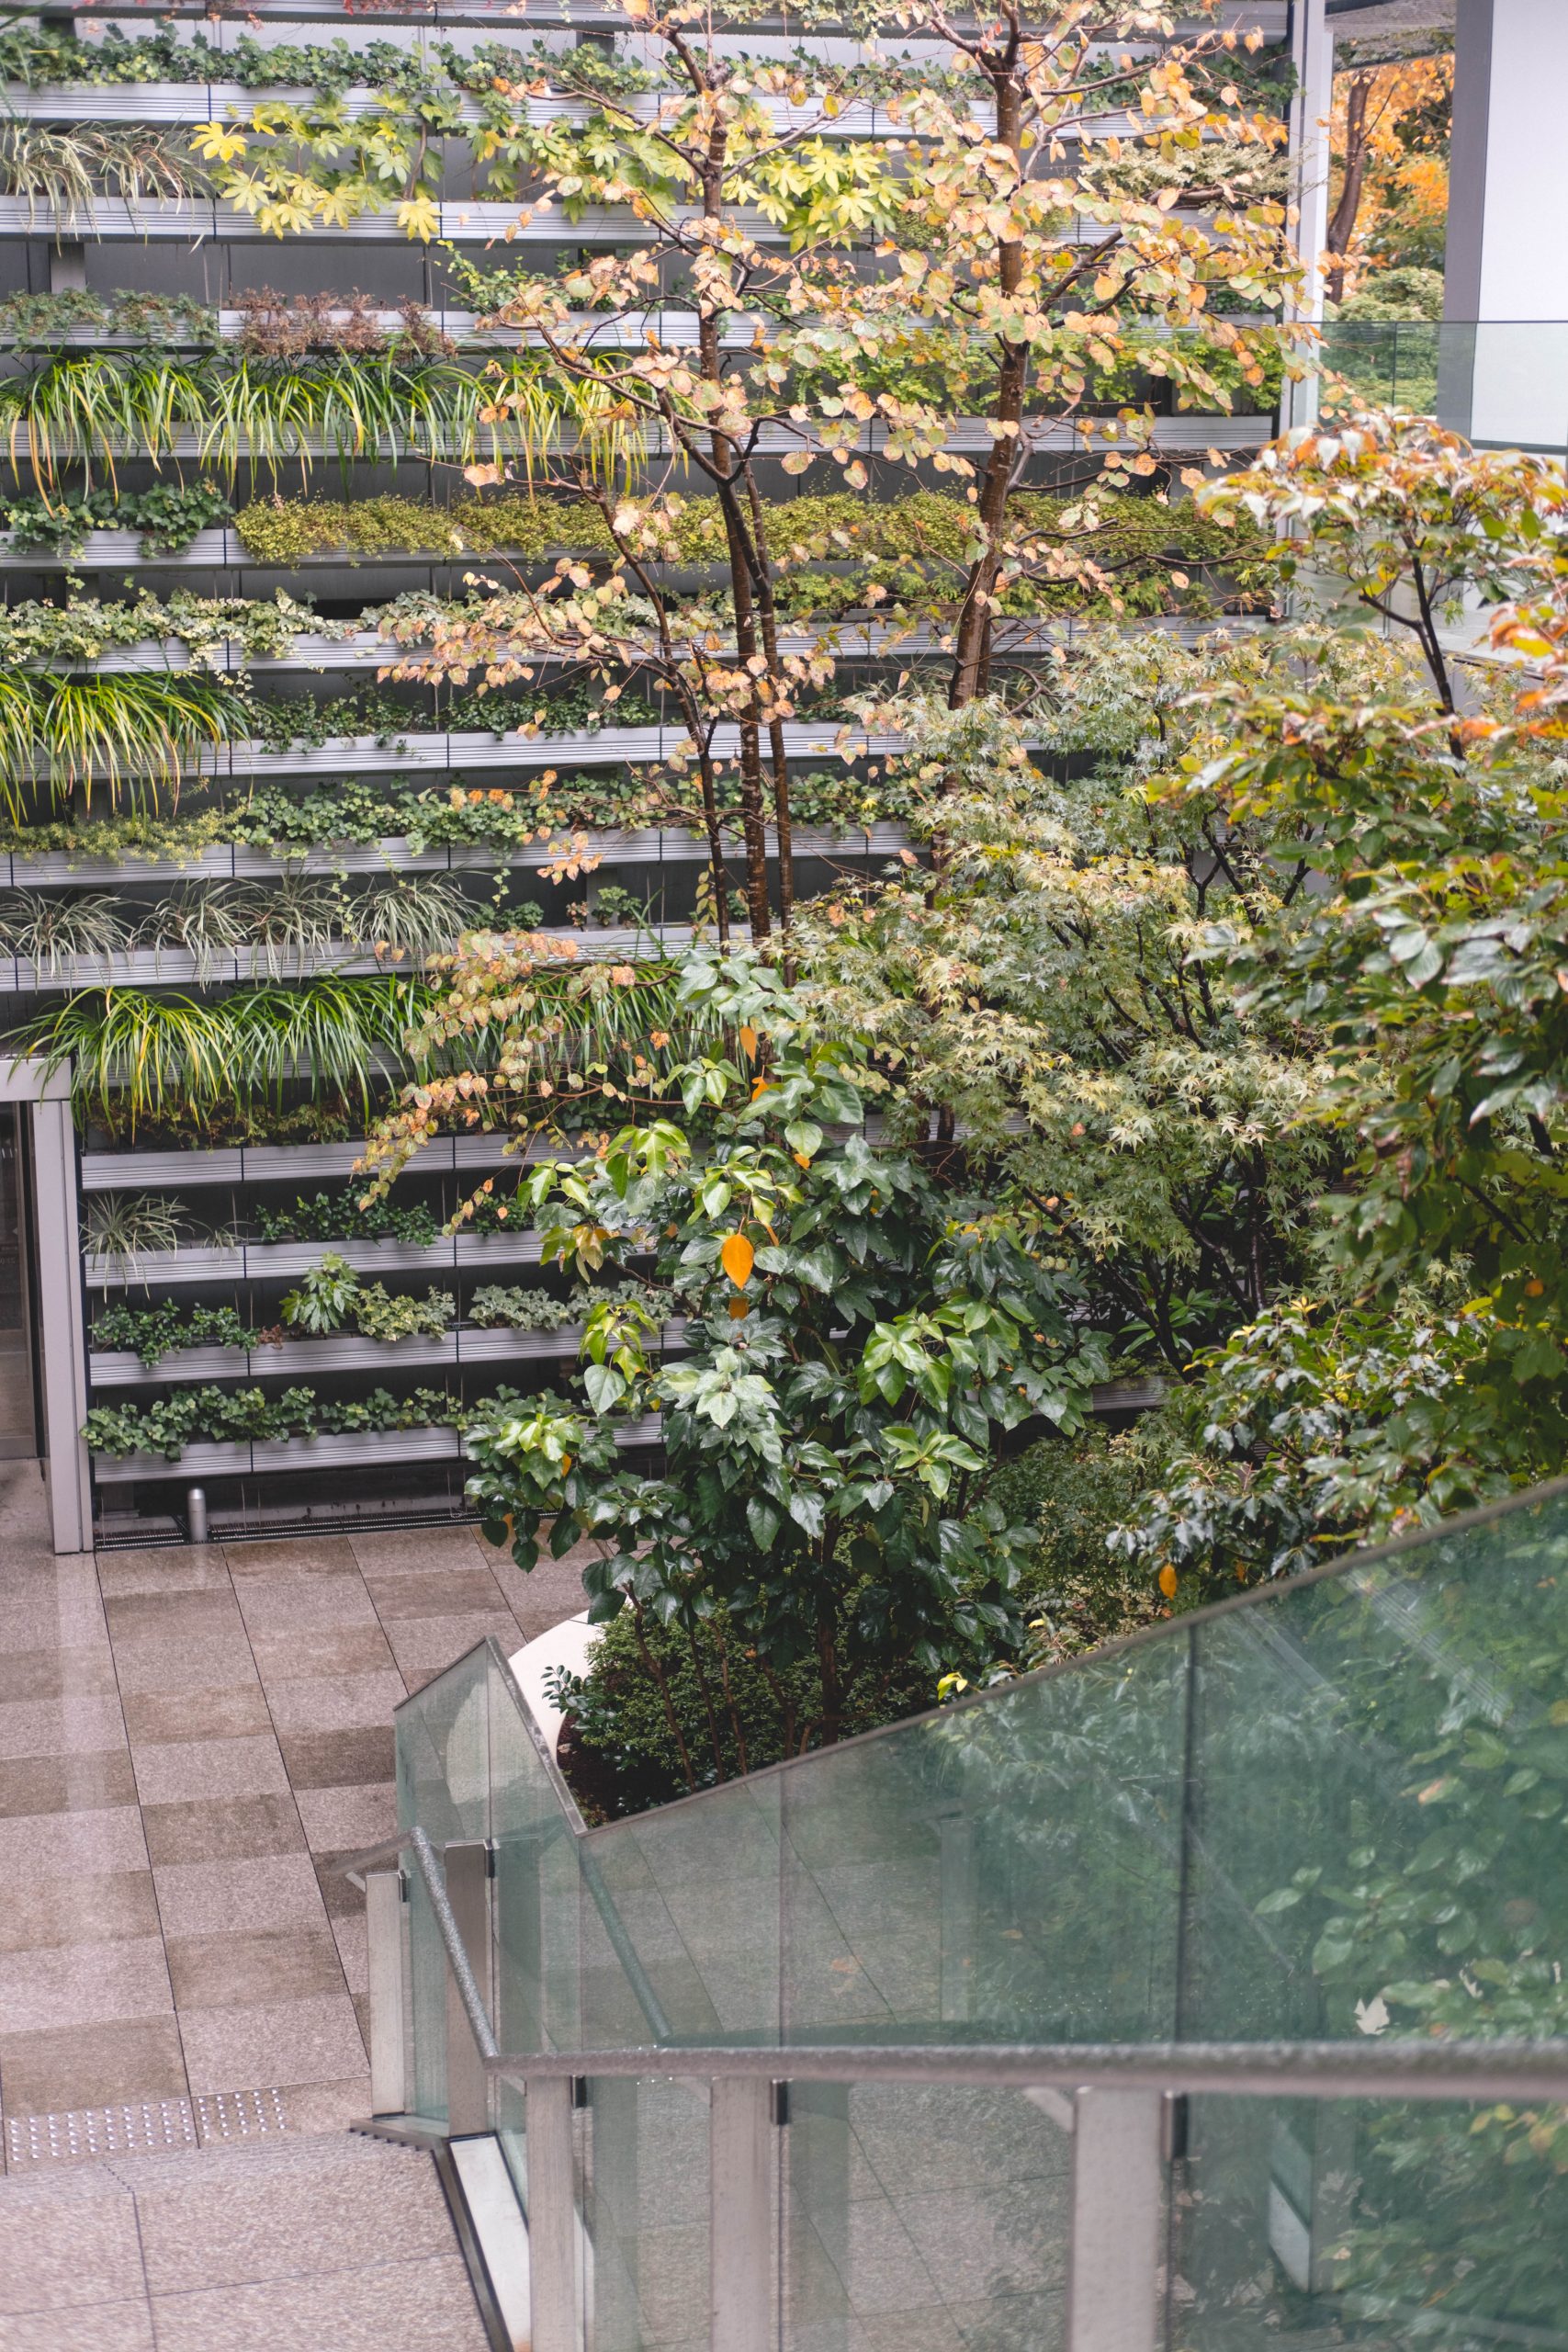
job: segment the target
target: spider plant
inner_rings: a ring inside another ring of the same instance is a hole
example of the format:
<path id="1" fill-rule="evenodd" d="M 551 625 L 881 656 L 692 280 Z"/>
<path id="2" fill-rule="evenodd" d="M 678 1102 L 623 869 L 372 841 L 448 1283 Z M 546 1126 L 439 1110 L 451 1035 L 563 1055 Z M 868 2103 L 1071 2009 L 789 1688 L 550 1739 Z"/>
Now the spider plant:
<path id="1" fill-rule="evenodd" d="M 246 942 L 258 951 L 269 977 L 276 980 L 287 969 L 301 974 L 314 962 L 329 958 L 335 944 L 341 901 L 334 888 L 299 872 L 288 872 L 277 881 L 234 890 L 231 903 Z"/>
<path id="2" fill-rule="evenodd" d="M 75 893 L 58 897 L 27 889 L 0 896 L 0 948 L 56 978 L 70 965 L 99 960 L 106 976 L 109 956 L 125 946 L 130 933 L 112 897 L 102 893 Z"/>
<path id="3" fill-rule="evenodd" d="M 189 954 L 195 961 L 197 979 L 206 981 L 218 957 L 236 953 L 249 936 L 243 908 L 236 902 L 238 895 L 231 886 L 197 883 L 183 884 L 152 909 L 136 933 L 138 945 L 150 945 L 160 961 L 163 948 L 171 947 Z"/>
<path id="4" fill-rule="evenodd" d="M 147 126 L 82 126 L 62 129 L 32 121 L 12 121 L 0 127 L 0 192 L 27 198 L 30 227 L 41 204 L 57 228 L 70 231 L 93 219 L 96 199 L 107 194 L 132 204 L 143 198 L 179 198 L 206 192 L 211 185 L 200 163 L 164 132 Z"/>
<path id="5" fill-rule="evenodd" d="M 118 1193 L 88 1196 L 86 1214 L 85 1245 L 89 1252 L 107 1261 L 117 1279 L 124 1283 L 137 1278 L 145 1258 L 176 1250 L 185 1233 L 185 1221 L 179 1204 L 160 1194 Z"/>
<path id="6" fill-rule="evenodd" d="M 46 1075 L 69 1066 L 79 1116 L 92 1114 L 131 1132 L 141 1122 L 278 1095 L 285 1081 L 304 1077 L 318 1092 L 353 1094 L 368 1116 L 371 1078 L 379 1068 L 408 1069 L 404 1037 L 424 1011 L 428 993 L 395 978 L 353 979 L 324 974 L 302 987 L 241 989 L 219 1003 L 130 987 L 84 990 L 25 1025 L 12 1039 L 15 1050 L 38 1057 Z"/>
<path id="7" fill-rule="evenodd" d="M 344 934 L 388 962 L 422 962 L 432 954 L 452 946 L 471 918 L 471 905 L 461 888 L 447 876 L 430 875 L 401 879 L 391 876 L 377 880 L 344 903 L 342 915 Z"/>
<path id="8" fill-rule="evenodd" d="M 194 673 L 162 674 L 130 673 L 55 673 L 16 681 L 35 696 L 34 741 L 56 786 L 82 786 L 89 798 L 95 779 L 105 782 L 112 802 L 151 781 L 176 785 L 181 772 L 203 749 L 245 732 L 248 720 L 245 700 L 223 679 Z M 11 803 L 13 780 L 27 769 L 24 762 L 12 763 L 8 715 L 0 698 L 0 762 L 5 763 L 0 789 Z"/>
<path id="9" fill-rule="evenodd" d="M 13 472 L 19 474 L 25 459 L 40 485 L 53 481 L 62 464 L 80 458 L 90 471 L 99 462 L 113 481 L 117 454 L 130 450 L 157 461 L 171 450 L 181 428 L 200 430 L 213 412 L 222 374 L 211 357 L 156 353 L 55 354 L 37 367 L 0 379 L 0 418 Z"/>
<path id="10" fill-rule="evenodd" d="M 307 1074 L 318 1091 L 355 1095 L 368 1116 L 371 1076 L 389 1064 L 401 1073 L 410 1065 L 404 1039 L 424 1005 L 424 993 L 407 981 L 379 978 L 359 979 L 321 973 L 304 989 L 263 988 L 231 999 L 224 1009 L 233 1022 L 233 1067 L 243 1071 L 248 1091 L 276 1095 L 285 1080 Z"/>

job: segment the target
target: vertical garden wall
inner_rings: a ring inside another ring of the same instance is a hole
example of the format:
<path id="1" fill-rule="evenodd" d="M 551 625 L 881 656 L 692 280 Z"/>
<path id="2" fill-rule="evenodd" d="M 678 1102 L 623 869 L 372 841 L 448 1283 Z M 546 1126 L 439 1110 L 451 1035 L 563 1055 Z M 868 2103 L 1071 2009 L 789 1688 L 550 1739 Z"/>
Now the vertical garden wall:
<path id="1" fill-rule="evenodd" d="M 1181 239 L 1197 277 L 1254 233 L 1201 164 L 1226 76 L 1266 92 L 1279 8 L 1229 12 L 1269 37 L 1168 88 L 1147 40 L 1134 74 L 1103 45 L 1058 75 L 1055 134 L 1069 172 L 1097 154 L 1102 181 L 1039 212 L 1041 250 L 1121 269 L 1088 387 L 1037 367 L 1016 419 L 986 320 L 956 369 L 941 299 L 895 316 L 901 254 L 939 254 L 938 227 L 907 165 L 919 101 L 942 104 L 928 155 L 964 155 L 965 108 L 994 137 L 1006 81 L 965 68 L 936 13 L 880 47 L 768 18 L 710 41 L 699 87 L 637 19 L 592 34 L 477 8 L 454 26 L 302 16 L 269 6 L 235 21 L 15 26 L 0 38 L 6 120 L 0 149 L 0 1020 L 74 1104 L 88 1385 L 77 1401 L 104 1532 L 180 1522 L 197 1483 L 221 1523 L 285 1525 L 318 1510 L 458 1510 L 465 1415 L 502 1387 L 526 1394 L 579 1344 L 582 1284 L 537 1262 L 503 1128 L 445 1132 L 388 1199 L 367 1205 L 354 1170 L 373 1121 L 432 1063 L 418 1041 L 430 964 L 467 932 L 531 935 L 569 1053 L 585 1060 L 657 1025 L 685 944 L 773 933 L 798 895 L 847 887 L 906 848 L 910 788 L 876 703 L 901 678 L 953 698 L 999 691 L 1094 616 L 1193 632 L 1257 603 L 1215 537 L 1179 514 L 1180 472 L 1267 439 L 1277 385 L 1248 357 L 1172 322 Z M 1142 183 L 1104 164 L 1151 74 L 1165 108 Z M 712 467 L 725 374 L 748 384 L 743 475 Z M 724 117 L 731 163 L 710 188 L 693 162 L 694 126 Z M 1249 281 L 1233 268 L 1229 313 L 1246 322 Z"/>

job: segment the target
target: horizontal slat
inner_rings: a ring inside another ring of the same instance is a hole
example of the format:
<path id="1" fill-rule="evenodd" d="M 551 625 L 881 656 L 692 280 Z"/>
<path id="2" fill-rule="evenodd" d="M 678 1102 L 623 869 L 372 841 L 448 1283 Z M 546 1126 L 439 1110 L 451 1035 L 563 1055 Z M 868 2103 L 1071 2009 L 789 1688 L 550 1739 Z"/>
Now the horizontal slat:
<path id="1" fill-rule="evenodd" d="M 352 1334 L 292 1340 L 250 1351 L 217 1348 L 173 1350 L 150 1368 L 130 1351 L 94 1351 L 89 1358 L 92 1388 L 170 1385 L 224 1379 L 310 1378 L 324 1374 L 363 1372 L 391 1374 L 402 1368 L 551 1363 L 577 1357 L 586 1326 L 575 1323 L 544 1330 L 461 1326 L 440 1337 L 426 1335 L 383 1342 Z M 668 1353 L 680 1350 L 686 1318 L 676 1317 L 663 1326 L 663 1351 Z"/>
<path id="2" fill-rule="evenodd" d="M 349 944 L 342 943 L 322 952 L 307 951 L 269 961 L 261 950 L 209 958 L 201 967 L 188 952 L 138 949 L 108 956 L 58 958 L 52 966 L 39 967 L 22 959 L 0 960 L 0 993 L 7 981 L 16 992 L 31 994 L 103 986 L 217 986 L 239 983 L 299 981 L 324 972 L 364 977 L 378 974 L 407 978 L 421 973 L 423 959 L 405 957 L 400 962 L 365 955 Z M 581 959 L 592 961 L 677 952 L 692 944 L 691 923 L 652 922 L 642 927 L 544 927 L 531 936 L 570 944 Z"/>
<path id="3" fill-rule="evenodd" d="M 681 726 L 611 729 L 570 734 L 475 731 L 412 733 L 383 741 L 372 737 L 338 737 L 321 745 L 278 751 L 243 738 L 216 747 L 186 767 L 186 777 L 257 780 L 415 770 L 461 777 L 473 769 L 640 765 L 688 755 L 690 739 Z M 789 758 L 883 756 L 902 748 L 904 738 L 894 734 L 865 735 L 852 721 L 786 722 L 782 732 Z M 93 879 L 90 861 L 71 865 L 63 853 L 51 853 L 45 859 L 12 859 L 18 879 Z M 276 870 L 276 861 L 264 850 L 239 847 L 203 854 L 235 861 L 208 870 L 264 876 Z M 731 760 L 739 753 L 739 728 L 720 724 L 711 737 L 715 759 Z M 477 843 L 453 853 L 478 866 L 494 855 L 490 845 Z M 140 869 L 152 878 L 163 869 L 146 863 Z"/>
<path id="4" fill-rule="evenodd" d="M 108 242 L 152 239 L 271 244 L 276 240 L 253 217 L 208 198 L 127 200 L 105 197 L 72 210 L 20 197 L 0 197 L 0 234 Z M 626 206 L 587 206 L 570 222 L 560 210 L 534 208 L 528 219 L 520 201 L 449 201 L 438 204 L 434 240 L 469 246 L 504 241 L 507 244 L 585 246 L 604 243 L 646 245 L 659 225 Z M 364 214 L 345 226 L 314 227 L 290 232 L 293 239 L 321 243 L 411 243 L 393 209 Z M 735 207 L 725 216 L 728 230 L 764 247 L 786 244 L 789 232 L 755 208 Z M 1061 232 L 1064 243 L 1091 246 L 1104 236 L 1103 225 L 1077 216 Z M 681 236 L 699 227 L 704 216 L 699 207 L 679 207 L 663 216 L 666 232 Z M 1207 215 L 1187 208 L 1175 208 L 1165 217 L 1174 225 L 1201 225 Z"/>
<path id="5" fill-rule="evenodd" d="M 423 640 L 400 645 L 367 629 L 338 639 L 301 631 L 287 655 L 246 655 L 239 640 L 230 639 L 195 658 L 178 639 L 155 639 L 106 647 L 96 658 L 55 665 L 110 672 L 244 673 L 382 670 L 427 658 L 431 649 Z M 778 649 L 784 657 L 829 650 L 844 661 L 897 659 L 949 650 L 951 632 L 921 627 L 908 629 L 885 622 L 843 621 L 816 628 L 790 628 L 779 632 Z M 1041 650 L 1073 639 L 1076 625 L 1000 615 L 994 627 L 1004 650 Z M 1224 617 L 1197 621 L 1174 616 L 1155 617 L 1140 625 L 1189 641 L 1235 623 Z M 576 663 L 581 659 L 569 649 L 528 648 L 519 649 L 535 668 Z M 733 658 L 732 645 L 714 649 Z"/>
<path id="6" fill-rule="evenodd" d="M 367 1148 L 364 1139 L 340 1142 L 243 1146 L 205 1150 L 85 1152 L 80 1161 L 82 1190 L 87 1193 L 292 1182 L 352 1174 Z M 417 1162 L 420 1173 L 486 1170 L 513 1159 L 540 1157 L 532 1143 L 523 1156 L 507 1149 L 517 1139 L 504 1131 L 437 1136 L 423 1147 Z"/>
<path id="7" fill-rule="evenodd" d="M 322 1468 L 350 1468 L 462 1457 L 462 1442 L 455 1429 L 423 1429 L 239 1444 L 199 1443 L 187 1448 L 175 1464 L 149 1454 L 114 1457 L 99 1453 L 93 1456 L 93 1474 L 99 1484 L 143 1480 L 295 1472 Z M 616 1442 L 626 1449 L 659 1444 L 661 1433 L 658 1416 L 650 1415 L 617 1429 Z"/>
<path id="8" fill-rule="evenodd" d="M 394 837 L 374 844 L 347 843 L 293 856 L 243 850 L 209 851 L 188 863 L 90 860 L 72 864 L 62 857 L 8 860 L 8 879 L 16 888 L 96 887 L 186 879 L 275 878 L 285 869 L 321 874 L 356 874 L 387 870 L 492 874 L 498 865 L 538 869 L 547 848 L 544 842 L 516 850 L 466 845 L 414 854 Z M 706 838 L 685 831 L 591 832 L 573 837 L 587 844 L 581 854 L 604 865 L 689 865 L 707 863 Z M 846 832 L 809 827 L 795 827 L 792 842 L 796 859 L 840 859 L 895 854 L 909 844 L 907 829 L 892 822 Z M 739 838 L 725 834 L 726 854 L 741 854 Z M 565 842 L 572 829 L 561 827 L 558 837 Z M 0 875 L 6 872 L 7 861 L 0 856 Z"/>
<path id="9" fill-rule="evenodd" d="M 107 1289 L 132 1286 L 149 1290 L 197 1284 L 297 1279 L 317 1263 L 323 1250 L 333 1250 L 363 1274 L 426 1273 L 433 1279 L 457 1268 L 505 1268 L 540 1262 L 540 1241 L 536 1234 L 478 1235 L 465 1230 L 425 1247 L 385 1241 L 241 1242 L 229 1247 L 191 1245 L 168 1251 L 143 1251 L 132 1262 L 112 1261 L 89 1251 L 85 1258 L 85 1279 L 91 1287 Z"/>
<path id="10" fill-rule="evenodd" d="M 1272 414 L 1220 415 L 1200 412 L 1154 419 L 1151 451 L 1172 457 L 1214 447 L 1235 451 L 1262 447 L 1275 434 Z M 359 459 L 381 465 L 392 458 L 424 463 L 425 444 L 401 441 L 394 450 L 378 441 L 361 452 L 344 452 L 318 435 L 292 438 L 284 452 L 261 451 L 257 463 L 286 462 L 300 457 Z M 1035 455 L 1085 454 L 1087 446 L 1080 429 L 1056 420 L 1037 420 L 1024 430 L 1029 452 Z M 943 445 L 954 453 L 985 453 L 993 444 L 984 419 L 958 419 Z M 755 447 L 761 457 L 783 457 L 801 448 L 800 435 L 787 425 L 767 424 L 759 428 Z M 204 435 L 192 427 L 171 432 L 163 445 L 166 455 L 214 461 Z M 873 457 L 885 451 L 890 428 L 875 420 L 847 435 L 841 446 Z M 669 438 L 661 428 L 639 435 L 644 452 L 651 456 L 669 453 Z M 522 443 L 497 427 L 499 454 L 519 457 Z M 114 455 L 130 458 L 145 454 L 140 447 L 113 442 Z M 467 446 L 444 444 L 446 456 L 456 458 L 472 454 Z M 398 563 L 428 565 L 431 557 L 398 556 Z M 236 556 L 233 563 L 257 569 L 282 569 L 252 565 L 249 559 Z M 137 561 L 161 563 L 185 560 L 137 557 Z M 575 445 L 569 436 L 554 445 L 563 452 Z M 35 556 L 27 559 L 35 570 L 50 559 Z M 25 437 L 17 444 L 25 460 Z M 56 446 L 68 453 L 69 443 Z M 88 559 L 72 559 L 79 566 Z"/>
<path id="11" fill-rule="evenodd" d="M 0 107 L 20 119 L 194 124 L 250 114 L 260 105 L 310 106 L 320 102 L 318 92 L 288 84 L 254 88 L 233 82 L 127 84 L 0 85 Z M 755 98 L 780 134 L 815 132 L 837 141 L 899 134 L 900 128 L 884 106 L 856 101 L 829 115 L 821 106 L 793 106 L 778 96 Z M 587 100 L 567 96 L 529 96 L 509 111 L 533 127 L 586 123 L 596 110 Z M 675 94 L 649 94 L 610 102 L 615 119 L 650 123 L 676 101 Z M 385 93 L 365 85 L 344 89 L 333 100 L 351 120 L 386 106 Z M 456 109 L 465 129 L 483 127 L 488 112 L 474 96 L 458 96 Z M 1135 126 L 1125 112 L 1092 118 L 1098 134 L 1128 135 Z"/>

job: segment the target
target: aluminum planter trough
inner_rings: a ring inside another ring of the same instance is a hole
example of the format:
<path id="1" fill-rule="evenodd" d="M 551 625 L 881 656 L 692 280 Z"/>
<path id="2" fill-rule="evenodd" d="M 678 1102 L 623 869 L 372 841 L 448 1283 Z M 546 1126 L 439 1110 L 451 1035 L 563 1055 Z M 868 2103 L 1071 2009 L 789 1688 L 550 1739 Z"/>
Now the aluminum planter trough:
<path id="1" fill-rule="evenodd" d="M 60 209 L 42 199 L 0 196 L 0 235 L 103 241 L 176 239 L 190 245 L 209 239 L 223 243 L 263 243 L 272 233 L 255 219 L 224 203 L 205 198 L 127 199 L 99 197 L 74 209 Z M 630 206 L 589 205 L 570 222 L 561 213 L 536 206 L 530 217 L 516 201 L 471 200 L 439 203 L 434 241 L 474 245 L 502 241 L 574 248 L 605 242 L 635 245 L 647 240 L 647 224 Z M 336 244 L 367 243 L 407 248 L 409 240 L 391 207 L 362 215 L 345 225 L 315 223 L 291 233 L 301 242 Z M 735 207 L 727 218 L 735 233 L 765 247 L 786 243 L 789 232 L 756 208 Z M 1077 216 L 1061 231 L 1066 243 L 1091 246 L 1104 232 L 1099 224 Z M 673 206 L 667 214 L 672 226 L 697 228 L 704 218 L 700 206 Z M 1172 225 L 1207 226 L 1208 213 L 1178 206 L 1165 216 Z M 91 118 L 90 96 L 85 90 L 75 111 Z"/>
<path id="2" fill-rule="evenodd" d="M 243 846 L 208 850 L 186 865 L 164 861 L 84 859 L 70 862 L 64 855 L 0 858 L 0 875 L 15 887 L 96 887 L 194 879 L 271 879 L 288 870 L 314 873 L 438 872 L 491 874 L 499 867 L 536 871 L 547 845 L 544 841 L 510 850 L 481 843 L 465 843 L 414 852 L 398 836 L 369 843 L 344 843 L 276 854 Z M 587 849 L 601 865 L 693 866 L 708 862 L 706 837 L 684 828 L 586 831 Z M 892 855 L 911 843 L 907 829 L 897 822 L 880 822 L 845 831 L 823 827 L 795 827 L 792 835 L 795 859 Z M 173 980 L 180 951 L 164 950 L 158 976 Z M 726 847 L 739 855 L 739 837 L 726 831 Z M 564 838 L 578 830 L 563 824 L 552 828 L 554 837 Z M 152 962 L 154 951 L 143 950 L 135 960 Z"/>
<path id="3" fill-rule="evenodd" d="M 464 1448 L 457 1431 L 450 1427 L 237 1443 L 199 1442 L 186 1447 L 175 1462 L 147 1453 L 120 1457 L 98 1453 L 93 1456 L 94 1476 L 101 1484 L 288 1473 L 313 1470 L 372 1467 L 380 1463 L 399 1465 L 410 1462 L 461 1459 Z M 647 1415 L 617 1430 L 617 1443 L 627 1448 L 658 1445 L 662 1436 L 659 1415 Z"/>
<path id="4" fill-rule="evenodd" d="M 164 1189 L 299 1181 L 352 1175 L 367 1147 L 364 1139 L 296 1145 L 249 1145 L 205 1150 L 85 1152 L 80 1161 L 82 1191 L 94 1193 L 128 1189 Z M 415 1164 L 420 1173 L 489 1170 L 525 1156 L 508 1152 L 506 1132 L 437 1137 L 423 1148 Z"/>
<path id="5" fill-rule="evenodd" d="M 174 1350 L 150 1368 L 131 1351 L 95 1351 L 90 1357 L 90 1380 L 94 1389 L 146 1385 L 166 1386 L 224 1379 L 306 1378 L 326 1374 L 361 1372 L 394 1374 L 401 1369 L 562 1362 L 578 1356 L 586 1326 L 577 1322 L 546 1330 L 461 1326 L 441 1336 L 417 1335 L 390 1342 L 348 1334 L 290 1340 L 252 1351 L 215 1348 Z M 665 1353 L 680 1350 L 686 1318 L 677 1317 L 664 1326 L 662 1344 Z"/>
<path id="6" fill-rule="evenodd" d="M 89 1252 L 85 1255 L 85 1280 L 92 1288 L 151 1288 L 228 1282 L 298 1279 L 317 1263 L 323 1250 L 335 1251 L 358 1272 L 375 1276 L 389 1273 L 427 1273 L 433 1279 L 458 1266 L 505 1267 L 540 1263 L 540 1239 L 534 1234 L 479 1236 L 463 1232 L 425 1247 L 386 1241 L 245 1242 L 230 1247 L 193 1245 L 168 1251 L 147 1251 L 130 1263 Z"/>

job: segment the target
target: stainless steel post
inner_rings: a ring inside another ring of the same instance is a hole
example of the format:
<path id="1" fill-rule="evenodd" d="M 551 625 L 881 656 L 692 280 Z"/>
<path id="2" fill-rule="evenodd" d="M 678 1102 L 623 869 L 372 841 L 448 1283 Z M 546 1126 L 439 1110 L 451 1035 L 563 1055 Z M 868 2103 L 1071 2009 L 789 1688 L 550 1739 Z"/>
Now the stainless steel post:
<path id="1" fill-rule="evenodd" d="M 728 2077 L 712 2080 L 710 2115 L 710 2352 L 770 2352 L 773 2272 L 773 2124 L 770 2084 L 766 2077 Z"/>
<path id="2" fill-rule="evenodd" d="M 1157 2352 L 1159 2273 L 1164 2199 L 1161 2094 L 1156 2090 L 1091 2089 L 1076 2093 L 1066 2352 Z"/>
<path id="3" fill-rule="evenodd" d="M 460 1939 L 467 1953 L 486 2014 L 493 2022 L 494 2013 L 490 1905 L 489 1847 L 483 1839 L 448 1842 L 442 1855 L 448 1899 Z M 446 1969 L 447 2132 L 452 2138 L 491 2131 L 489 2080 L 451 1968 Z"/>
<path id="4" fill-rule="evenodd" d="M 571 2078 L 566 2076 L 525 2079 L 525 2118 L 527 2186 L 526 2203 L 530 2277 L 531 2352 L 579 2352 L 578 2234 Z"/>
<path id="5" fill-rule="evenodd" d="M 372 2114 L 400 2114 L 408 2111 L 406 2064 L 407 2014 L 405 2005 L 405 1908 L 400 1871 L 395 1868 L 367 1872 L 365 1883 L 367 1939 Z"/>

